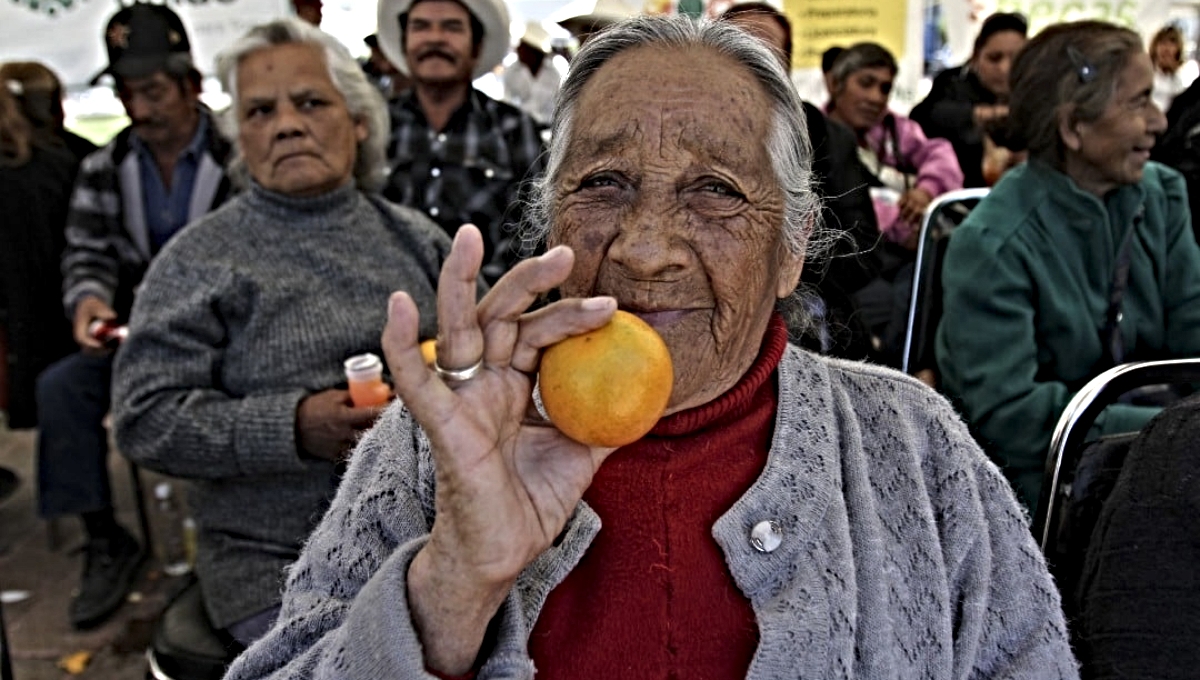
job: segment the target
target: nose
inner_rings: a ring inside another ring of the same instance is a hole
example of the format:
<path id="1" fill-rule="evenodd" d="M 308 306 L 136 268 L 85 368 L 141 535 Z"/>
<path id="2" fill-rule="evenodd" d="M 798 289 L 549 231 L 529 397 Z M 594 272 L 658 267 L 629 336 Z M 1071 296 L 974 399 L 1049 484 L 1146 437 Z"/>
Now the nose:
<path id="1" fill-rule="evenodd" d="M 622 270 L 626 276 L 634 280 L 651 281 L 667 278 L 685 269 L 690 261 L 691 251 L 686 238 L 687 220 L 684 209 L 660 193 L 658 196 L 642 196 L 622 217 L 617 235 L 608 248 L 607 259 Z"/>
<path id="2" fill-rule="evenodd" d="M 1157 136 L 1165 132 L 1167 128 L 1167 118 L 1156 104 L 1150 103 L 1151 112 L 1147 121 L 1147 130 Z"/>
<path id="3" fill-rule="evenodd" d="M 135 94 L 126 98 L 123 102 L 127 115 L 131 120 L 138 121 L 148 118 L 151 112 L 151 108 L 144 97 Z"/>
<path id="4" fill-rule="evenodd" d="M 998 69 L 1004 83 L 1007 83 L 1012 63 L 1012 57 L 1004 57 L 999 64 Z"/>
<path id="5" fill-rule="evenodd" d="M 304 129 L 301 117 L 295 106 L 289 103 L 279 107 L 277 115 L 275 119 L 275 126 L 274 137 L 278 140 L 285 139 L 291 137 L 302 136 Z"/>

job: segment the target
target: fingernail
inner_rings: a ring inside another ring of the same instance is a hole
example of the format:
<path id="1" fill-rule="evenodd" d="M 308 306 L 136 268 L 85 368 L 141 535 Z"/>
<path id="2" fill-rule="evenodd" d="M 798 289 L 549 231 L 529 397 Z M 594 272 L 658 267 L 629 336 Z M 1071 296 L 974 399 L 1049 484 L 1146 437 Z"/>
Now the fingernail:
<path id="1" fill-rule="evenodd" d="M 615 298 L 607 296 L 600 296 L 583 299 L 581 303 L 581 308 L 588 311 L 598 311 L 610 309 L 615 309 L 617 304 Z"/>
<path id="2" fill-rule="evenodd" d="M 397 310 L 406 294 L 400 290 L 392 293 L 389 297 L 388 310 L 389 315 L 396 313 Z"/>
<path id="3" fill-rule="evenodd" d="M 566 245 L 559 245 L 550 249 L 539 258 L 544 261 L 549 261 L 561 256 L 569 250 Z"/>

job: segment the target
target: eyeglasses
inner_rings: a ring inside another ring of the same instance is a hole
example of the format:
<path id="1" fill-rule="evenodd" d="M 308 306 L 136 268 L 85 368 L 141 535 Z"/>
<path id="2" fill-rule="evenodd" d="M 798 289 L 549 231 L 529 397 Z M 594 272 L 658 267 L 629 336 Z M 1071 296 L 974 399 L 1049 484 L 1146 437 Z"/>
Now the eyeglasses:
<path id="1" fill-rule="evenodd" d="M 1097 70 L 1083 54 L 1074 46 L 1068 45 L 1066 49 L 1067 55 L 1074 66 L 1081 83 L 1087 84 L 1095 80 L 1097 74 Z"/>

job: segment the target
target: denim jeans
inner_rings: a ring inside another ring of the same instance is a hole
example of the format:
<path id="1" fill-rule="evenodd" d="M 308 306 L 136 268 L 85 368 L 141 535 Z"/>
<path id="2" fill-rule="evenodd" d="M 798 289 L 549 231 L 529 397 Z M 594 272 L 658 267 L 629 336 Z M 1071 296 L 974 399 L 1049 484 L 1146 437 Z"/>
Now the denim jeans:
<path id="1" fill-rule="evenodd" d="M 107 462 L 108 452 L 108 434 L 102 423 L 110 408 L 113 354 L 98 356 L 74 353 L 51 365 L 38 377 L 36 391 L 40 428 L 37 446 L 39 512 L 46 518 L 109 509 L 112 505 Z"/>

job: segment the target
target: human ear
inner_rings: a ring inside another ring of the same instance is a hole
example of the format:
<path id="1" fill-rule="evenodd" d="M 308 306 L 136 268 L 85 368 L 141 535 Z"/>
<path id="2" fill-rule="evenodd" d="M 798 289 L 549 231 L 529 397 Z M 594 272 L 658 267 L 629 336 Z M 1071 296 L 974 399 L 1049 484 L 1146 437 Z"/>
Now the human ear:
<path id="1" fill-rule="evenodd" d="M 799 282 L 805 259 L 804 251 L 798 253 L 793 251 L 786 243 L 782 242 L 778 246 L 780 251 L 779 256 L 780 260 L 776 284 L 776 298 L 781 299 L 787 297 L 794 291 Z M 804 237 L 806 242 L 812 230 L 812 220 L 806 225 Z"/>
<path id="2" fill-rule="evenodd" d="M 1080 150 L 1082 143 L 1082 137 L 1080 133 L 1080 128 L 1081 124 L 1074 116 L 1072 110 L 1063 110 L 1058 113 L 1058 134 L 1064 145 L 1068 149 L 1075 152 Z"/>

